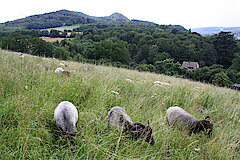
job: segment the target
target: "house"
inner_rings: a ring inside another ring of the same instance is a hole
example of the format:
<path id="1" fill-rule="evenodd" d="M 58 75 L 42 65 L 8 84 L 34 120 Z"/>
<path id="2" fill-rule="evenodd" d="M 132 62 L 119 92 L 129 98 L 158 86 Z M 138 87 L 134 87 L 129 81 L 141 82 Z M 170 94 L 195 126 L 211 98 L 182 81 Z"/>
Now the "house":
<path id="1" fill-rule="evenodd" d="M 199 68 L 199 66 L 198 62 L 193 62 L 183 61 L 182 66 L 182 67 L 187 68 L 191 70 L 193 70 Z"/>
<path id="2" fill-rule="evenodd" d="M 238 83 L 231 85 L 230 88 L 233 89 L 240 90 L 240 84 L 236 84 Z"/>

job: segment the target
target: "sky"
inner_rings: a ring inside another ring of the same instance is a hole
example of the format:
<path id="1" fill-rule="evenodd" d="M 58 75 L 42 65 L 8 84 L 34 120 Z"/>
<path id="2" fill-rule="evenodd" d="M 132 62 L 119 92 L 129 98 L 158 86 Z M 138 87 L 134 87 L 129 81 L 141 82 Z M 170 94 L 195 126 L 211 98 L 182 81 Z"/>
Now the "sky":
<path id="1" fill-rule="evenodd" d="M 64 9 L 80 12 L 93 16 L 108 16 L 115 12 L 121 13 L 130 19 L 135 19 L 153 22 L 159 24 L 183 25 L 186 29 L 204 27 L 240 27 L 240 0 L 68 0 L 66 1 L 56 0 L 4 0 L 0 4 L 0 23 L 1 23 L 27 17 L 33 15 L 46 13 Z"/>

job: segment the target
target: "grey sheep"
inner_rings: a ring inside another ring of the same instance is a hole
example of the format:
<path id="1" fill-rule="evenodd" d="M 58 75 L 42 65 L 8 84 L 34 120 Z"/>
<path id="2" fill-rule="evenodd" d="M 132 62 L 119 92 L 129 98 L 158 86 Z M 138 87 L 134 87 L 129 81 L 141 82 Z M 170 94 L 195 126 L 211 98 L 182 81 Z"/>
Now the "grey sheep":
<path id="1" fill-rule="evenodd" d="M 167 123 L 171 126 L 179 126 L 179 127 L 188 129 L 190 135 L 193 133 L 197 133 L 201 131 L 204 131 L 204 133 L 210 135 L 212 134 L 213 126 L 213 125 L 210 120 L 207 119 L 211 118 L 208 116 L 204 119 L 198 119 L 181 108 L 177 106 L 173 107 L 171 107 L 166 111 Z"/>
<path id="2" fill-rule="evenodd" d="M 54 112 L 54 118 L 56 122 L 57 127 L 61 129 L 63 131 L 68 135 L 70 136 L 74 136 L 75 135 L 77 131 L 76 128 L 76 124 L 78 120 L 78 112 L 75 106 L 70 102 L 66 101 L 62 101 L 57 107 Z"/>
<path id="3" fill-rule="evenodd" d="M 136 140 L 139 139 L 143 139 L 151 145 L 154 145 L 155 143 L 154 137 L 153 137 L 152 133 L 153 133 L 152 129 L 149 124 L 149 122 L 147 126 L 139 122 L 135 122 L 133 123 L 131 119 L 126 113 L 124 109 L 118 106 L 116 106 L 109 110 L 108 114 L 106 118 L 108 122 L 108 126 L 112 125 L 111 126 L 120 128 L 120 130 L 127 134 L 129 134 L 132 138 Z"/>

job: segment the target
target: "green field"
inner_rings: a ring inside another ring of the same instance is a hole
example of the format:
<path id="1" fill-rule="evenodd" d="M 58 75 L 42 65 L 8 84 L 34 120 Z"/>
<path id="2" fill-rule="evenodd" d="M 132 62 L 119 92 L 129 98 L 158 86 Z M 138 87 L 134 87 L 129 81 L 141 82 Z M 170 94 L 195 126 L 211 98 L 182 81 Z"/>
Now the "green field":
<path id="1" fill-rule="evenodd" d="M 73 25 L 71 26 L 64 26 L 52 28 L 42 29 L 44 30 L 48 30 L 50 32 L 52 30 L 57 30 L 61 31 L 68 30 L 74 30 L 72 29 L 77 28 L 81 25 Z"/>
<path id="2" fill-rule="evenodd" d="M 0 159 L 121 159 L 192 159 L 196 160 L 211 159 L 219 160 L 240 159 L 240 92 L 197 82 L 155 74 L 110 67 L 98 66 L 67 61 L 67 65 L 66 70 L 74 70 L 70 77 L 57 75 L 53 72 L 60 62 L 57 60 L 30 56 L 18 57 L 21 54 L 0 50 L 0 141 L 1 145 L 0 152 Z M 107 110 L 114 106 L 120 106 L 126 109 L 127 113 L 132 117 L 133 121 L 139 121 L 146 124 L 149 119 L 154 132 L 156 144 L 152 147 L 143 140 L 134 141 L 118 131 L 112 130 L 107 130 L 107 123 L 105 119 L 107 114 Z M 213 136 L 210 138 L 201 133 L 189 136 L 187 132 L 169 128 L 166 124 L 165 112 L 167 108 L 174 105 L 180 106 L 198 118 L 203 118 L 208 115 L 212 117 L 214 124 Z M 69 139 L 64 135 L 60 133 L 55 124 L 53 116 L 54 110 L 57 106 L 63 100 L 71 101 L 78 108 L 79 117 L 77 130 L 80 132 L 73 139 Z M 173 84 L 169 86 L 157 86 L 153 85 L 153 81 L 159 81 Z M 197 106 L 203 106 L 207 111 L 202 113 L 197 110 Z M 37 66 L 37 63 L 49 68 L 48 71 Z M 120 93 L 116 95 L 113 91 Z"/>

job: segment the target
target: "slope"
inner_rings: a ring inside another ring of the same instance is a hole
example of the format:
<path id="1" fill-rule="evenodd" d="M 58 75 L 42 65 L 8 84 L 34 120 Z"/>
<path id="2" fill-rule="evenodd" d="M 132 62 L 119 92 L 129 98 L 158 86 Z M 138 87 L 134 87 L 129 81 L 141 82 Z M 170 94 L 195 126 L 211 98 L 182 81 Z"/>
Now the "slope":
<path id="1" fill-rule="evenodd" d="M 75 70 L 70 77 L 55 75 L 53 71 L 61 61 L 26 55 L 21 58 L 19 53 L 16 53 L 0 50 L 0 127 L 1 159 L 115 159 L 227 159 L 240 159 L 239 151 L 240 147 L 239 137 L 240 93 L 229 89 L 215 87 L 210 85 L 155 74 L 133 71 L 124 69 L 84 64 L 69 61 L 65 62 L 68 65 L 66 70 Z M 107 126 L 105 118 L 107 113 L 107 110 L 114 106 L 119 106 L 124 107 L 133 120 L 145 123 L 149 120 L 153 129 L 156 142 L 155 146 L 150 146 L 142 140 L 134 141 L 117 131 L 111 130 L 106 130 Z M 215 122 L 214 125 L 213 137 L 209 138 L 202 133 L 188 136 L 187 132 L 172 129 L 167 126 L 165 122 L 165 112 L 167 108 L 174 105 L 178 105 L 191 113 L 198 118 L 202 118 L 209 114 Z M 79 113 L 78 128 L 79 134 L 73 139 L 69 139 L 60 133 L 55 124 L 53 117 L 53 113 L 56 105 L 64 100 L 71 101 L 77 108 Z M 156 86 L 152 84 L 155 80 L 171 83 L 171 86 Z M 206 112 L 202 113 L 195 109 L 199 106 L 206 108 Z M 37 64 L 47 67 L 47 71 L 40 67 Z"/>

